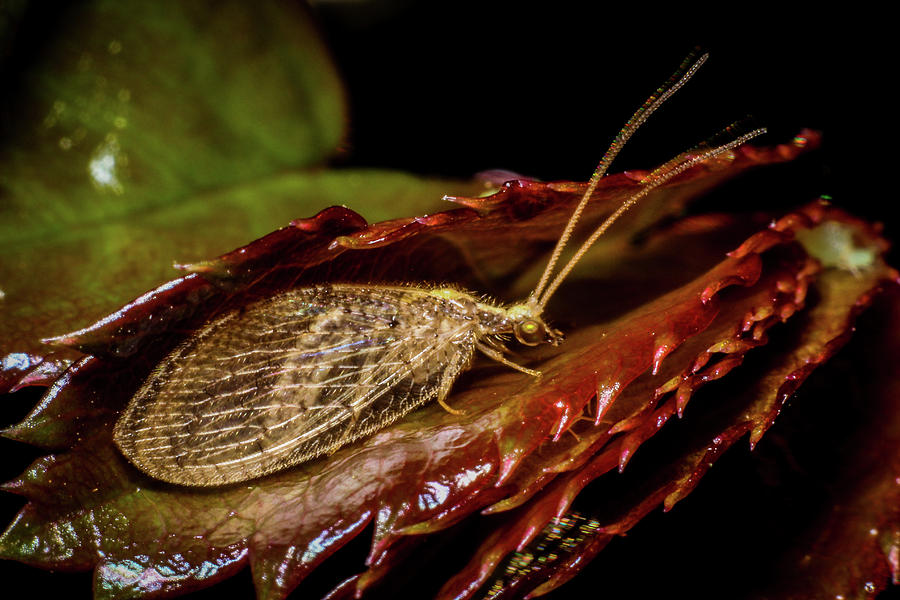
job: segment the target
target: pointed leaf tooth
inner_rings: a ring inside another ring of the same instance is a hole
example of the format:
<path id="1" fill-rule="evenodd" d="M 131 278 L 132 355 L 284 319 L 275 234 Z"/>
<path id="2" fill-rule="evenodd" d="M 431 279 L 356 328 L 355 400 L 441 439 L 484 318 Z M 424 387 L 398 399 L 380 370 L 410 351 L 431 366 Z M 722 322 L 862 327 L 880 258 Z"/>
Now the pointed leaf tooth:
<path id="1" fill-rule="evenodd" d="M 20 352 L 14 352 L 0 358 L 0 393 L 14 393 L 30 386 L 48 386 L 64 372 L 74 361 L 73 357 L 65 356 L 65 352 L 51 352 L 44 356 L 38 356 Z"/>
<path id="2" fill-rule="evenodd" d="M 555 404 L 560 412 L 556 423 L 552 429 L 552 442 L 558 442 L 561 436 L 568 431 L 571 425 L 578 420 L 582 413 L 584 405 L 576 405 L 567 399 L 561 398 Z"/>
<path id="3" fill-rule="evenodd" d="M 883 553 L 886 558 L 891 570 L 891 581 L 893 585 L 900 585 L 900 527 L 895 527 L 893 531 L 882 533 L 880 539 Z M 897 485 L 900 486 L 900 481 L 897 481 Z"/>
<path id="4" fill-rule="evenodd" d="M 0 483 L 0 490 L 11 493 L 19 495 L 25 495 L 24 482 L 21 476 L 10 480 Z"/>
<path id="5" fill-rule="evenodd" d="M 749 347 L 748 344 L 744 340 L 733 338 L 728 338 L 722 340 L 708 348 L 705 356 L 709 359 L 711 354 L 720 353 L 728 354 L 748 351 Z M 696 373 L 699 369 L 695 369 Z"/>
<path id="6" fill-rule="evenodd" d="M 681 384 L 683 380 L 683 376 L 676 376 L 671 378 L 662 385 L 654 390 L 654 396 L 657 400 L 663 396 L 677 389 Z"/>
<path id="7" fill-rule="evenodd" d="M 743 323 L 742 329 L 744 332 L 749 331 L 754 327 L 756 323 L 763 321 L 775 313 L 775 307 L 769 304 L 767 304 L 757 308 L 754 312 L 748 314 Z"/>
<path id="8" fill-rule="evenodd" d="M 778 280 L 776 284 L 776 288 L 779 293 L 785 294 L 789 294 L 796 290 L 797 286 L 797 280 L 794 278 L 783 278 Z"/>
<path id="9" fill-rule="evenodd" d="M 173 268 L 180 271 L 197 274 L 202 276 L 209 281 L 227 280 L 233 278 L 235 274 L 234 266 L 220 259 L 214 259 L 189 263 L 173 263 Z"/>
<path id="10" fill-rule="evenodd" d="M 630 431 L 640 426 L 643 421 L 644 412 L 640 412 L 640 413 L 633 415 L 614 424 L 608 431 L 609 436 Z"/>
<path id="11" fill-rule="evenodd" d="M 322 210 L 312 217 L 295 219 L 291 221 L 290 226 L 308 233 L 322 234 L 326 236 L 333 236 L 366 228 L 368 224 L 365 218 L 358 213 L 348 208 L 341 206 L 332 206 Z"/>
<path id="12" fill-rule="evenodd" d="M 684 411 L 693 394 L 696 382 L 695 382 L 694 378 L 687 378 L 678 388 L 675 397 L 676 414 L 680 420 L 683 416 Z"/>
<path id="13" fill-rule="evenodd" d="M 786 321 L 797 311 L 798 307 L 793 304 L 788 304 L 781 307 L 779 311 L 779 317 L 782 321 Z"/>
<path id="14" fill-rule="evenodd" d="M 736 355 L 728 355 L 717 362 L 712 368 L 707 370 L 704 374 L 704 381 L 712 381 L 723 377 L 743 362 L 743 354 L 738 354 Z"/>
<path id="15" fill-rule="evenodd" d="M 524 454 L 520 452 L 505 453 L 502 457 L 496 485 L 501 485 L 506 483 L 513 475 L 518 466 L 521 464 L 524 458 Z"/>
<path id="16" fill-rule="evenodd" d="M 631 458 L 636 446 L 633 437 L 624 445 L 619 455 L 618 467 L 618 471 L 621 475 Z"/>
<path id="17" fill-rule="evenodd" d="M 674 345 L 669 341 L 657 340 L 658 346 L 655 351 L 652 364 L 651 373 L 655 376 L 659 371 L 662 363 L 666 356 L 674 349 Z"/>
<path id="18" fill-rule="evenodd" d="M 608 382 L 598 381 L 596 394 L 597 402 L 597 415 L 596 422 L 598 426 L 609 410 L 615 399 L 621 391 L 622 387 L 620 382 Z"/>
<path id="19" fill-rule="evenodd" d="M 761 253 L 775 246 L 791 240 L 793 236 L 781 232 L 777 228 L 782 225 L 780 221 L 771 223 L 769 229 L 759 232 L 755 234 L 745 241 L 737 248 L 728 253 L 728 256 L 735 259 L 742 259 L 748 256 Z M 798 220 L 802 222 L 807 222 L 806 217 L 799 217 Z"/>

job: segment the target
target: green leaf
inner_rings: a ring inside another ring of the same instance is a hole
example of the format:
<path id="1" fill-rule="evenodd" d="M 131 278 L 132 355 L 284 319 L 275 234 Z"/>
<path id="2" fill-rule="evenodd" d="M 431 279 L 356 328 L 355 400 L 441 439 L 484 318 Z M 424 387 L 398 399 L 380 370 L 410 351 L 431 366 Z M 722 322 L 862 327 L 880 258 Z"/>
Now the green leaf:
<path id="1" fill-rule="evenodd" d="M 3 198 L 0 238 L 11 244 L 179 203 L 199 192 L 252 181 L 290 168 L 314 165 L 333 153 L 344 132 L 344 94 L 331 63 L 304 10 L 290 5 L 262 5 L 253 9 L 240 2 L 212 3 L 159 2 L 130 4 L 101 0 L 65 8 L 60 31 L 42 44 L 40 56 L 22 77 L 12 101 L 17 123 L 6 139 L 0 176 Z"/>

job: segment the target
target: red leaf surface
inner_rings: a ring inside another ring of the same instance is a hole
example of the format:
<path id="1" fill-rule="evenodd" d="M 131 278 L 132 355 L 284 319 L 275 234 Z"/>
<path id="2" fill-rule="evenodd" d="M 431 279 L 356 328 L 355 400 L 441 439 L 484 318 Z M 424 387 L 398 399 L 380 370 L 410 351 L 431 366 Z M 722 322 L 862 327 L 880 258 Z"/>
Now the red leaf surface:
<path id="1" fill-rule="evenodd" d="M 853 383 L 858 386 L 856 398 L 863 402 L 860 426 L 843 441 L 840 449 L 852 456 L 852 460 L 838 463 L 834 475 L 831 502 L 809 529 L 786 562 L 792 570 L 792 584 L 786 597 L 805 600 L 837 592 L 848 598 L 870 597 L 900 581 L 900 448 L 899 398 L 895 362 L 900 330 L 900 297 L 895 289 L 876 305 L 872 315 L 866 315 L 865 334 L 853 343 L 855 374 Z M 852 562 L 846 559 L 847 549 L 853 549 L 854 555 Z"/>
<path id="2" fill-rule="evenodd" d="M 508 551 L 523 547 L 554 518 L 565 513 L 577 494 L 592 480 L 624 464 L 673 414 L 682 414 L 695 389 L 732 371 L 748 351 L 767 342 L 767 330 L 804 309 L 810 282 L 830 281 L 795 239 L 795 233 L 833 222 L 852 229 L 862 246 L 873 249 L 861 279 L 846 271 L 833 271 L 856 282 L 840 292 L 833 311 L 788 353 L 758 380 L 766 395 L 728 401 L 709 423 L 698 420 L 687 453 L 671 462 L 636 502 L 627 496 L 588 544 L 555 570 L 543 590 L 558 584 L 610 537 L 624 532 L 661 501 L 670 506 L 690 491 L 717 455 L 747 431 L 758 440 L 794 387 L 844 340 L 855 312 L 881 280 L 897 276 L 873 257 L 884 247 L 874 230 L 823 204 L 813 204 L 754 235 L 726 258 L 704 234 L 674 228 L 657 232 L 645 248 L 628 246 L 627 238 L 680 207 L 693 195 L 752 165 L 788 159 L 798 152 L 797 145 L 767 150 L 742 147 L 734 156 L 686 173 L 621 222 L 589 265 L 603 276 L 570 281 L 551 304 L 549 317 L 570 334 L 563 347 L 530 350 L 523 360 L 545 373 L 540 383 L 496 364 L 480 363 L 458 381 L 449 403 L 466 411 L 461 417 L 431 406 L 329 457 L 256 481 L 215 490 L 175 487 L 144 477 L 117 452 L 111 440 L 111 424 L 154 363 L 190 331 L 219 312 L 289 287 L 316 281 L 453 281 L 478 290 L 516 289 L 515 279 L 556 237 L 583 186 L 516 181 L 487 199 L 457 199 L 468 208 L 369 226 L 354 212 L 334 207 L 212 261 L 186 267 L 193 273 L 155 289 L 95 325 L 55 340 L 87 354 L 52 385 L 36 410 L 6 436 L 62 451 L 40 459 L 5 489 L 23 495 L 28 502 L 0 540 L 2 556 L 49 568 L 71 570 L 95 569 L 95 592 L 102 597 L 165 596 L 209 585 L 250 564 L 260 598 L 283 598 L 327 558 L 372 523 L 375 530 L 365 573 L 342 584 L 335 596 L 365 590 L 398 567 L 411 549 L 472 518 L 483 519 L 492 532 L 470 564 L 446 585 L 444 597 L 471 596 Z M 634 176 L 608 177 L 586 220 L 593 222 L 609 212 L 638 185 Z M 654 266 L 636 290 L 634 278 L 640 264 Z M 736 247 L 741 238 L 734 232 L 726 243 Z M 826 301 L 807 314 L 813 322 Z M 733 223 L 733 232 L 746 230 L 746 223 Z"/>
<path id="3" fill-rule="evenodd" d="M 602 511 L 586 516 L 573 512 L 554 524 L 545 517 L 561 504 L 553 498 L 541 515 L 538 502 L 502 529 L 496 530 L 464 571 L 445 590 L 445 597 L 462 597 L 461 584 L 472 586 L 478 572 L 489 573 L 498 560 L 517 550 L 509 559 L 507 574 L 493 581 L 484 598 L 516 598 L 545 593 L 569 579 L 617 535 L 623 535 L 660 504 L 667 511 L 694 489 L 702 476 L 731 445 L 749 433 L 751 445 L 756 444 L 800 384 L 847 341 L 858 313 L 870 303 L 883 282 L 897 277 L 884 263 L 861 274 L 832 268 L 814 280 L 813 289 L 817 299 L 799 324 L 791 325 L 790 343 L 766 355 L 761 364 L 754 364 L 754 373 L 741 379 L 742 387 L 733 386 L 716 395 L 728 397 L 728 406 L 710 408 L 710 414 L 690 417 L 691 431 L 685 436 L 683 454 L 670 462 L 660 460 L 656 472 L 635 484 L 633 490 L 619 490 L 620 501 L 608 502 Z M 900 506 L 897 481 L 896 425 L 889 421 L 867 430 L 864 438 L 848 445 L 864 448 L 855 467 L 863 467 L 863 475 L 855 474 L 842 488 L 851 506 L 836 505 L 828 523 L 796 561 L 804 572 L 788 589 L 770 591 L 770 597 L 817 598 L 826 596 L 864 597 L 885 589 L 891 571 L 896 578 L 897 533 L 900 529 Z M 872 414 L 894 414 L 882 403 L 896 401 L 891 391 L 895 378 L 886 376 L 885 362 L 874 359 L 876 376 L 869 386 L 877 390 Z M 896 287 L 885 307 L 888 313 L 879 320 L 887 333 L 867 352 L 866 362 L 882 352 L 896 340 Z M 679 399 L 680 389 L 642 426 L 652 431 L 675 410 Z M 621 445 L 614 445 L 593 459 L 600 472 L 614 468 Z M 861 555 L 849 568 L 842 553 L 848 548 L 855 548 Z M 773 225 L 795 227 L 793 216 Z M 820 207 L 811 207 L 814 222 L 821 218 Z M 888 461 L 866 459 L 867 456 L 888 456 Z M 761 331 L 757 323 L 752 329 L 755 339 Z M 732 353 L 728 352 L 727 369 L 732 368 Z M 545 528 L 536 539 L 531 539 L 539 527 Z M 569 506 L 569 498 L 564 499 L 563 509 Z M 867 228 L 852 220 L 863 232 Z M 844 221 L 847 216 L 831 215 Z"/>

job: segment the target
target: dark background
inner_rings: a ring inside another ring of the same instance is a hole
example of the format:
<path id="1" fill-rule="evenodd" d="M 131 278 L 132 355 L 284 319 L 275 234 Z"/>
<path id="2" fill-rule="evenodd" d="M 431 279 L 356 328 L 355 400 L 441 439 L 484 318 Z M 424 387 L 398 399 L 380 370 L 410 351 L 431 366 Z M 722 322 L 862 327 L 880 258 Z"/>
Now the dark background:
<path id="1" fill-rule="evenodd" d="M 866 218 L 887 222 L 889 238 L 894 229 L 894 202 L 888 198 L 894 164 L 895 119 L 891 118 L 893 33 L 883 16 L 854 7 L 802 9 L 783 3 L 669 3 L 663 8 L 642 3 L 572 2 L 531 4 L 515 2 L 429 2 L 402 0 L 376 2 L 332 0 L 315 4 L 325 36 L 347 85 L 351 110 L 349 138 L 336 164 L 390 168 L 425 174 L 465 177 L 482 170 L 500 168 L 546 180 L 586 180 L 618 129 L 694 47 L 707 49 L 712 56 L 696 77 L 645 124 L 615 162 L 612 171 L 652 167 L 748 115 L 771 131 L 758 144 L 785 143 L 804 127 L 825 132 L 823 149 L 788 168 L 771 168 L 702 207 L 714 210 L 752 210 L 794 206 L 824 193 Z"/>
<path id="2" fill-rule="evenodd" d="M 789 167 L 776 167 L 705 201 L 704 207 L 715 210 L 756 210 L 794 206 L 826 193 L 864 217 L 886 221 L 889 233 L 894 230 L 884 189 L 891 172 L 880 165 L 891 124 L 877 105 L 885 76 L 878 73 L 890 49 L 877 15 L 858 14 L 846 6 L 838 16 L 817 11 L 786 13 L 783 6 L 737 5 L 710 7 L 685 3 L 669 14 L 641 3 L 614 6 L 606 2 L 543 4 L 527 9 L 523 3 L 378 1 L 318 2 L 314 8 L 346 84 L 351 108 L 349 137 L 334 164 L 395 169 L 429 175 L 465 177 L 484 169 L 502 168 L 547 180 L 586 180 L 620 126 L 696 45 L 709 50 L 713 56 L 691 83 L 646 124 L 611 169 L 650 168 L 748 114 L 772 132 L 760 144 L 784 143 L 805 126 L 825 132 L 824 148 Z M 752 561 L 765 551 L 766 543 L 728 545 L 719 559 L 704 567 L 677 560 L 686 547 L 718 544 L 717 523 L 732 524 L 735 512 L 746 515 L 738 535 L 778 536 L 780 507 L 800 512 L 815 489 L 772 490 L 772 461 L 779 462 L 780 452 L 764 444 L 752 455 L 743 444 L 723 459 L 689 499 L 668 515 L 655 513 L 618 546 L 619 559 L 595 566 L 552 597 L 556 598 L 594 597 L 612 577 L 619 577 L 611 597 L 649 597 L 676 589 L 699 598 L 736 597 L 756 586 L 744 580 L 765 568 Z M 14 563 L 1 563 L 6 582 L 23 577 L 36 587 L 30 597 L 86 597 L 90 586 L 90 575 L 46 574 Z M 247 573 L 198 595 L 206 598 L 253 597 Z M 4 495 L 4 523 L 13 515 L 19 501 Z M 635 579 L 629 595 L 627 582 L 629 565 Z M 706 531 L 697 531 L 696 522 L 709 522 Z"/>
<path id="3" fill-rule="evenodd" d="M 351 105 L 350 135 L 345 164 L 388 167 L 427 174 L 466 176 L 483 169 L 502 168 L 544 179 L 586 180 L 616 132 L 637 107 L 672 72 L 691 49 L 698 46 L 711 51 L 711 58 L 697 77 L 646 124 L 617 161 L 616 169 L 651 167 L 749 114 L 770 129 L 770 135 L 759 143 L 786 142 L 804 126 L 828 132 L 818 169 L 805 178 L 812 194 L 840 192 L 834 178 L 836 118 L 841 112 L 839 94 L 852 82 L 857 57 L 844 54 L 846 46 L 817 14 L 793 15 L 755 10 L 743 15 L 718 15 L 691 4 L 679 15 L 656 14 L 645 6 L 615 7 L 603 2 L 526 9 L 511 3 L 441 3 L 394 0 L 386 3 L 322 3 L 319 7 L 325 34 L 347 83 Z"/>

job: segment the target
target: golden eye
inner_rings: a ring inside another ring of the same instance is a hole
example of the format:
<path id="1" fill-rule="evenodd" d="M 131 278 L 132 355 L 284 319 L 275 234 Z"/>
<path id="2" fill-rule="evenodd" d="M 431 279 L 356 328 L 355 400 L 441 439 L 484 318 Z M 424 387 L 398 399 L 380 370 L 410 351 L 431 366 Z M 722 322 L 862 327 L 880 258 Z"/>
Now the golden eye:
<path id="1" fill-rule="evenodd" d="M 540 322 L 533 320 L 526 320 L 516 324 L 514 328 L 514 333 L 518 341 L 526 345 L 533 346 L 541 343 L 545 337 L 544 327 Z"/>
<path id="2" fill-rule="evenodd" d="M 536 333 L 539 329 L 538 324 L 532 321 L 528 321 L 521 325 L 521 329 L 522 333 L 528 335 Z"/>

